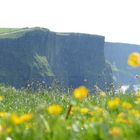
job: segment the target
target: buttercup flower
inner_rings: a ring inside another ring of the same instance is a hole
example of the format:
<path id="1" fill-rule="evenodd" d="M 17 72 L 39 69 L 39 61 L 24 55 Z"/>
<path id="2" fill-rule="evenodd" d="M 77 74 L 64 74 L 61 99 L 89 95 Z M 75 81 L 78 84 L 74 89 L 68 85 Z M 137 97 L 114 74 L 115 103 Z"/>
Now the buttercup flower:
<path id="1" fill-rule="evenodd" d="M 129 114 L 132 115 L 137 118 L 140 118 L 140 111 L 133 109 L 129 111 Z"/>
<path id="2" fill-rule="evenodd" d="M 127 102 L 123 102 L 122 105 L 123 108 L 128 110 L 129 109 L 133 108 L 132 107 L 132 105 L 131 104 Z"/>
<path id="3" fill-rule="evenodd" d="M 138 90 L 136 94 L 137 97 L 140 97 L 140 90 Z"/>
<path id="4" fill-rule="evenodd" d="M 81 108 L 80 111 L 80 113 L 84 115 L 88 114 L 89 110 L 88 108 Z"/>
<path id="5" fill-rule="evenodd" d="M 128 64 L 133 67 L 139 67 L 140 65 L 140 54 L 136 52 L 135 52 L 131 54 L 130 54 L 128 58 Z"/>
<path id="6" fill-rule="evenodd" d="M 125 118 L 126 116 L 127 115 L 123 112 L 121 112 L 116 116 L 119 118 Z"/>
<path id="7" fill-rule="evenodd" d="M 8 113 L 6 112 L 0 112 L 0 117 L 7 117 L 8 115 Z"/>
<path id="8" fill-rule="evenodd" d="M 85 86 L 81 86 L 79 87 L 75 89 L 74 89 L 73 93 L 75 98 L 81 100 L 82 100 L 86 97 L 88 96 L 89 92 L 89 91 Z"/>
<path id="9" fill-rule="evenodd" d="M 32 118 L 32 114 L 25 114 L 21 116 L 17 116 L 16 114 L 12 114 L 11 116 L 11 120 L 13 124 L 17 124 L 15 125 L 21 124 L 25 122 L 26 122 Z"/>
<path id="10" fill-rule="evenodd" d="M 136 98 L 135 104 L 139 104 L 140 106 L 140 98 Z"/>
<path id="11" fill-rule="evenodd" d="M 118 107 L 120 103 L 120 98 L 116 97 L 116 98 L 109 101 L 108 102 L 107 104 L 109 109 L 114 109 Z"/>
<path id="12" fill-rule="evenodd" d="M 47 109 L 48 113 L 54 115 L 59 115 L 62 111 L 62 107 L 60 105 L 52 104 L 54 105 L 50 105 Z"/>
<path id="13" fill-rule="evenodd" d="M 12 128 L 1 125 L 0 126 L 0 136 L 4 135 L 5 134 L 11 133 L 12 129 Z"/>
<path id="14" fill-rule="evenodd" d="M 109 129 L 109 134 L 113 136 L 120 136 L 122 132 L 121 128 L 117 127 L 114 127 Z"/>
<path id="15" fill-rule="evenodd" d="M 77 106 L 72 106 L 70 113 L 71 115 L 79 110 L 79 107 Z"/>
<path id="16" fill-rule="evenodd" d="M 121 117 L 123 118 L 119 117 L 117 117 L 116 119 L 116 123 L 118 123 L 130 125 L 132 124 L 132 121 L 129 119 Z"/>
<path id="17" fill-rule="evenodd" d="M 3 101 L 4 100 L 4 96 L 0 96 L 0 101 Z"/>

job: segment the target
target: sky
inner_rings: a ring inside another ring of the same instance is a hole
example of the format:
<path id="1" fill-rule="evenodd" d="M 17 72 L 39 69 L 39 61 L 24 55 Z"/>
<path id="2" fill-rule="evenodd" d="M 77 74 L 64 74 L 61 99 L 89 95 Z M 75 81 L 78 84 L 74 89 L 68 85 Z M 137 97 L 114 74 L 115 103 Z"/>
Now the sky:
<path id="1" fill-rule="evenodd" d="M 83 33 L 96 34 L 105 36 L 105 41 L 116 42 L 120 42 L 136 44 L 140 44 L 140 0 L 0 0 L 0 27 L 39 27 L 44 27 L 57 32 L 78 32 Z"/>

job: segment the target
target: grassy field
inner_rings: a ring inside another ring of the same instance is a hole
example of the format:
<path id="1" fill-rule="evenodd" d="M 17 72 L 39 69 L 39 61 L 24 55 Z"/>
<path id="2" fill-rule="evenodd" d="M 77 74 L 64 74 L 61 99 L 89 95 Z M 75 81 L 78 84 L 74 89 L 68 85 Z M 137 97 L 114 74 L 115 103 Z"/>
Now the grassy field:
<path id="1" fill-rule="evenodd" d="M 11 38 L 17 38 L 25 34 L 26 32 L 31 31 L 37 29 L 37 27 L 35 28 L 0 28 L 0 39 Z"/>
<path id="2" fill-rule="evenodd" d="M 18 91 L 13 88 L 8 87 L 0 86 L 0 139 L 5 140 L 56 140 L 106 140 L 110 139 L 119 140 L 134 140 L 139 139 L 140 135 L 139 131 L 140 129 L 140 94 L 123 94 L 119 93 L 115 95 L 111 93 L 107 93 L 101 92 L 97 94 L 87 96 L 79 96 L 75 96 L 71 90 L 65 93 L 57 89 L 46 91 L 36 92 L 36 93 L 26 90 Z"/>
<path id="3" fill-rule="evenodd" d="M 20 28 L 0 28 L 0 34 L 7 33 L 9 33 L 21 30 Z"/>

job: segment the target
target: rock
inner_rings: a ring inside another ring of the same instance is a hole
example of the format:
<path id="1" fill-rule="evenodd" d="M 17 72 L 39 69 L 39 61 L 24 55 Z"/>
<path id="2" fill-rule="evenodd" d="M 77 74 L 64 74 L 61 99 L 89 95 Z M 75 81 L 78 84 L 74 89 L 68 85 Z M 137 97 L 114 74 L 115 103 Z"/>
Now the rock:
<path id="1" fill-rule="evenodd" d="M 51 85 L 54 79 L 56 79 L 60 82 L 59 84 L 65 87 L 72 87 L 74 88 L 81 85 L 84 85 L 91 88 L 96 85 L 102 89 L 106 89 L 111 82 L 112 84 L 112 74 L 110 66 L 105 62 L 104 51 L 104 36 L 75 33 L 60 33 L 52 32 L 47 29 L 41 28 L 28 28 L 16 32 L 4 34 L 0 34 L 0 82 L 3 83 L 14 86 L 18 88 L 24 87 L 31 82 L 41 81 L 45 81 L 46 85 Z"/>

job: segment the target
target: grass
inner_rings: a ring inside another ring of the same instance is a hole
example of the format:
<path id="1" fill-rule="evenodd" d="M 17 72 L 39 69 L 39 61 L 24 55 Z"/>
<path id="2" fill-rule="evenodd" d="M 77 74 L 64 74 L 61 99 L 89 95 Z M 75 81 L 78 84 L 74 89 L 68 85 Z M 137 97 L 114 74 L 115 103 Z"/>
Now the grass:
<path id="1" fill-rule="evenodd" d="M 29 30 L 28 28 L 0 28 L 0 39 L 11 38 L 16 38 L 22 36 L 25 32 Z"/>
<path id="2" fill-rule="evenodd" d="M 9 33 L 21 30 L 20 28 L 0 28 L 0 34 L 7 33 Z"/>
<path id="3" fill-rule="evenodd" d="M 116 95 L 110 93 L 106 94 L 102 93 L 91 95 L 80 101 L 74 98 L 70 90 L 69 93 L 65 93 L 58 89 L 51 89 L 43 91 L 33 92 L 29 90 L 25 90 L 19 91 L 13 88 L 9 87 L 0 86 L 0 123 L 0 139 L 5 140 L 6 138 L 10 138 L 13 140 L 62 140 L 99 140 L 109 140 L 107 139 L 122 140 L 126 139 L 128 140 L 139 139 L 140 135 L 139 131 L 140 129 L 140 108 L 139 97 L 133 94 L 123 94 L 119 93 Z M 54 115 L 47 111 L 48 107 L 53 104 L 56 104 L 63 108 L 63 111 L 58 113 Z M 18 124 L 14 121 L 19 121 L 20 116 L 24 116 L 24 114 L 32 114 L 32 118 L 28 117 L 22 122 Z M 69 114 L 67 119 L 65 118 L 71 103 L 72 109 Z M 18 117 L 13 120 L 11 119 L 14 112 Z M 112 104 L 108 102 L 113 101 L 113 104 Z"/>
<path id="4" fill-rule="evenodd" d="M 26 32 L 31 31 L 39 28 L 36 27 L 34 28 L 0 28 L 0 39 L 12 38 L 16 38 L 20 37 L 26 33 Z"/>

